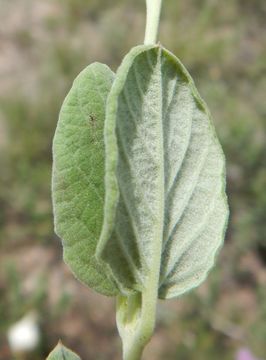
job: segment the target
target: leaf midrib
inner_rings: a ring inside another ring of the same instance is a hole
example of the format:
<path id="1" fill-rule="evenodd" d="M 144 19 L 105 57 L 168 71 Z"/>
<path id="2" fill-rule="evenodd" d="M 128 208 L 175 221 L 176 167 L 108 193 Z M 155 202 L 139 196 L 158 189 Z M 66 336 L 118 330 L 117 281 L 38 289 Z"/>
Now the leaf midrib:
<path id="1" fill-rule="evenodd" d="M 160 158 L 159 163 L 158 190 L 159 205 L 158 210 L 158 222 L 159 223 L 155 224 L 156 229 L 153 234 L 156 234 L 153 244 L 153 248 L 152 251 L 153 257 L 149 275 L 148 278 L 148 286 L 150 290 L 154 295 L 157 299 L 158 294 L 158 290 L 160 271 L 161 265 L 162 245 L 163 241 L 164 219 L 164 209 L 165 197 L 164 184 L 165 180 L 164 167 L 164 153 L 163 120 L 163 94 L 162 83 L 163 85 L 161 67 L 162 63 L 161 59 L 162 55 L 162 50 L 160 46 L 158 48 L 157 62 L 155 68 L 156 77 L 158 76 L 160 80 L 160 85 L 158 88 L 158 94 L 157 99 L 159 99 L 159 112 L 157 118 L 157 130 L 158 128 L 157 137 L 158 141 L 157 146 Z M 150 59 L 150 54 L 151 53 L 147 52 L 147 59 L 148 63 L 153 71 L 153 66 Z"/>

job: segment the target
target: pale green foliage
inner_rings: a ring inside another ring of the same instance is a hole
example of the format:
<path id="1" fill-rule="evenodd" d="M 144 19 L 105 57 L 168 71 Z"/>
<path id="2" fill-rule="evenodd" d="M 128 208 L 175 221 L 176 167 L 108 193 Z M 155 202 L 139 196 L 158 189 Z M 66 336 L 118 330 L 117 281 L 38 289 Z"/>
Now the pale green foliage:
<path id="1" fill-rule="evenodd" d="M 49 355 L 47 359 L 48 360 L 81 360 L 79 356 L 61 344 L 61 342 L 59 342 L 57 346 L 55 348 Z"/>
<path id="2" fill-rule="evenodd" d="M 180 295 L 201 283 L 213 265 L 217 251 L 223 241 L 228 214 L 228 208 L 225 193 L 225 167 L 224 156 L 213 127 L 207 107 L 200 97 L 188 72 L 175 56 L 159 45 L 142 45 L 133 48 L 125 58 L 114 79 L 111 70 L 102 64 L 93 64 L 78 76 L 63 105 L 54 141 L 53 196 L 56 232 L 63 240 L 64 258 L 78 278 L 98 292 L 108 295 L 117 295 L 117 325 L 123 341 L 124 360 L 138 360 L 154 329 L 157 298 L 171 298 Z"/>
<path id="3" fill-rule="evenodd" d="M 116 288 L 108 278 L 104 270 L 104 265 L 99 266 L 94 257 L 95 250 L 101 230 L 103 217 L 104 183 L 104 146 L 103 133 L 106 99 L 111 87 L 114 75 L 106 65 L 95 63 L 86 68 L 75 80 L 73 86 L 65 100 L 61 110 L 53 144 L 53 175 L 52 188 L 56 233 L 63 239 L 64 259 L 71 268 L 77 278 L 89 286 L 104 294 L 111 295 L 116 295 Z"/>
<path id="4" fill-rule="evenodd" d="M 109 295 L 117 295 L 117 285 L 123 295 L 136 291 L 143 291 L 151 281 L 156 283 L 159 298 L 168 298 L 179 295 L 199 284 L 213 264 L 216 252 L 222 242 L 228 213 L 224 187 L 224 157 L 214 131 L 206 105 L 201 99 L 188 72 L 175 56 L 159 46 L 137 46 L 127 55 L 119 69 L 112 87 L 113 75 L 107 66 L 96 63 L 89 66 L 78 76 L 62 107 L 54 141 L 53 194 L 56 232 L 63 240 L 65 260 L 79 279 L 99 292 Z M 106 194 L 104 190 L 104 149 L 103 128 L 107 95 L 105 134 L 106 148 Z M 100 266 L 94 256 L 98 242 L 97 254 Z M 103 206 L 104 192 L 106 197 L 104 215 Z M 104 223 L 101 238 L 98 244 L 104 218 Z"/>
<path id="5" fill-rule="evenodd" d="M 107 102 L 105 135 L 106 139 L 106 196 L 104 228 L 98 250 L 98 257 L 108 264 L 113 276 L 125 295 L 133 290 L 142 291 L 148 288 L 151 282 L 157 287 L 161 298 L 170 298 L 181 294 L 202 282 L 213 263 L 217 250 L 222 243 L 228 214 L 227 203 L 224 191 L 225 178 L 224 169 L 224 156 L 215 134 L 206 105 L 201 99 L 190 76 L 178 59 L 160 46 L 137 46 L 127 55 L 118 71 Z"/>

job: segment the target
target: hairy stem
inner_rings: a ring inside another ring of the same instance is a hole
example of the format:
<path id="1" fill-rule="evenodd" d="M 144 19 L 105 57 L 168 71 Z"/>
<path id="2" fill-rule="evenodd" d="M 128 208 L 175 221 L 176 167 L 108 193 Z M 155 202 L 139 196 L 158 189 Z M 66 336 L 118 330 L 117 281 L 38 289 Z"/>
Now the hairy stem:
<path id="1" fill-rule="evenodd" d="M 152 45 L 156 43 L 157 39 L 158 30 L 160 17 L 162 0 L 146 0 L 146 6 L 147 10 L 146 19 L 146 26 L 144 44 L 147 45 Z"/>
<path id="2" fill-rule="evenodd" d="M 144 348 L 152 336 L 155 324 L 157 295 L 155 294 L 151 294 L 149 290 L 141 293 L 137 293 L 128 297 L 118 296 L 117 301 L 117 322 L 119 333 L 122 339 L 123 345 L 123 360 L 140 360 Z"/>

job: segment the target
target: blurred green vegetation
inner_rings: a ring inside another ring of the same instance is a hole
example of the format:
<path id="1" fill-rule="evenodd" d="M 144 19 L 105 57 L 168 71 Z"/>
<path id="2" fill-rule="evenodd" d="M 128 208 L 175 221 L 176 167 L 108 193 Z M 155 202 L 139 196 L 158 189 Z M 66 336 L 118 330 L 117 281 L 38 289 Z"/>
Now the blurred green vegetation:
<path id="1" fill-rule="evenodd" d="M 161 311 L 154 343 L 157 353 L 147 352 L 147 359 L 180 359 L 184 360 L 233 359 L 237 348 L 243 345 L 250 347 L 257 356 L 265 357 L 266 351 L 266 239 L 266 167 L 266 100 L 266 26 L 266 0 L 197 0 L 166 0 L 163 5 L 160 41 L 177 55 L 190 71 L 200 92 L 210 107 L 216 128 L 227 158 L 228 195 L 231 211 L 225 246 L 215 268 L 204 285 L 181 299 L 160 304 Z M 0 41 L 3 55 L 0 59 L 0 206 L 0 359 L 8 360 L 12 358 L 2 354 L 6 345 L 6 332 L 9 326 L 32 307 L 45 316 L 44 333 L 53 329 L 34 358 L 42 359 L 61 335 L 56 324 L 65 314 L 55 315 L 56 310 L 48 308 L 47 292 L 52 291 L 45 280 L 28 296 L 23 295 L 23 277 L 36 269 L 28 268 L 19 276 L 20 264 L 8 265 L 16 253 L 37 245 L 55 252 L 57 264 L 61 263 L 61 250 L 53 232 L 50 188 L 52 139 L 62 101 L 76 75 L 88 64 L 94 61 L 106 62 L 114 71 L 130 47 L 142 42 L 145 22 L 144 0 L 56 0 L 43 3 L 30 0 L 14 1 L 0 0 Z M 91 358 L 104 359 L 119 359 L 119 349 L 113 324 L 103 333 L 110 337 L 108 353 L 99 355 L 97 347 L 90 349 Z M 86 359 L 86 336 L 77 332 L 67 345 L 82 344 L 75 350 Z M 67 312 L 70 306 L 62 291 L 63 310 Z"/>

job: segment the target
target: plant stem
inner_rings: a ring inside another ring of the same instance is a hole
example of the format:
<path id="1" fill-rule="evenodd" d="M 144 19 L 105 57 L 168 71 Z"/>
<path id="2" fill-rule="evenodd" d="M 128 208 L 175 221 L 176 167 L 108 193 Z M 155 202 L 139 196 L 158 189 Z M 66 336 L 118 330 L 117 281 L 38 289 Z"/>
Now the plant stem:
<path id="1" fill-rule="evenodd" d="M 151 45 L 156 44 L 157 39 L 158 29 L 160 17 L 162 0 L 146 0 L 146 6 L 147 10 L 146 17 L 146 26 L 144 44 L 147 45 Z"/>
<path id="2" fill-rule="evenodd" d="M 123 360 L 140 360 L 144 348 L 152 336 L 155 324 L 157 295 L 147 289 L 148 290 L 141 293 L 137 293 L 128 297 L 122 296 L 118 296 L 117 301 L 117 322 L 119 333 L 122 339 L 123 345 Z"/>

